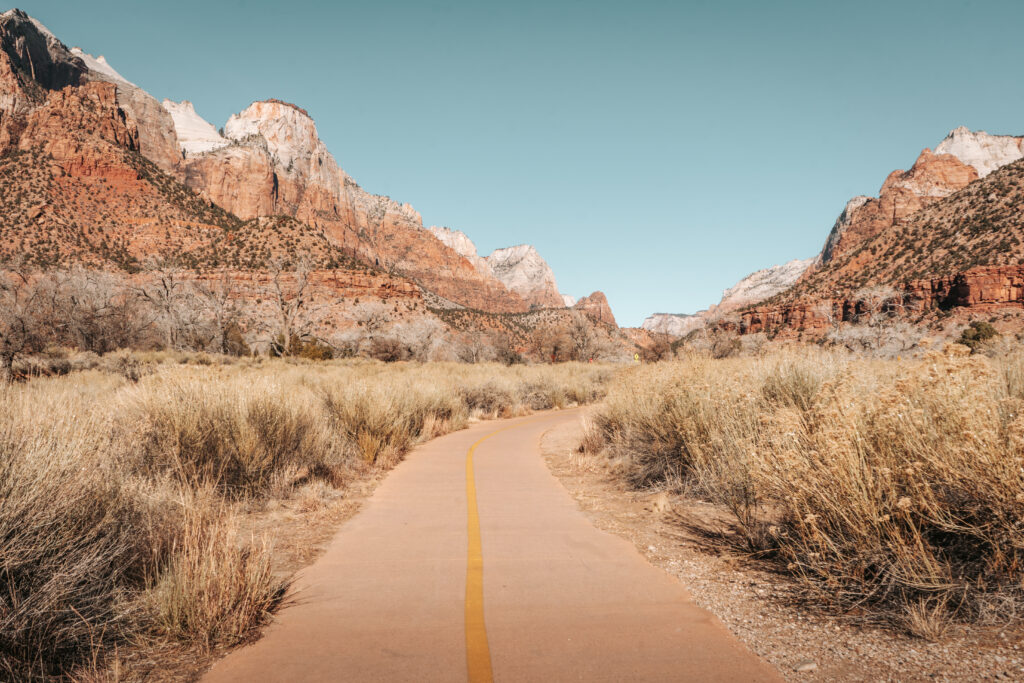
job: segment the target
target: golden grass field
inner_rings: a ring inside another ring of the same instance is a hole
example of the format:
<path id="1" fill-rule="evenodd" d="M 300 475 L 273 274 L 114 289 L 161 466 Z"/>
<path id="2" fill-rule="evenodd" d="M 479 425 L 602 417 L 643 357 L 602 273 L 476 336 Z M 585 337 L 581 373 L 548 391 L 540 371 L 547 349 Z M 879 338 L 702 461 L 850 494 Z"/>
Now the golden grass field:
<path id="1" fill-rule="evenodd" d="M 594 412 L 582 448 L 607 455 L 634 487 L 669 487 L 709 500 L 729 509 L 736 528 L 723 542 L 739 543 L 797 581 L 812 602 L 864 620 L 894 624 L 924 638 L 938 639 L 951 622 L 992 623 L 1019 621 L 1024 589 L 1024 356 L 1020 351 L 996 358 L 974 355 L 961 345 L 950 345 L 943 351 L 928 351 L 913 359 L 874 360 L 810 349 L 778 351 L 756 357 L 715 360 L 699 356 L 637 368 L 614 382 L 605 401 Z"/>
<path id="2" fill-rule="evenodd" d="M 169 645 L 200 652 L 241 642 L 263 623 L 280 600 L 289 581 L 271 571 L 272 539 L 240 533 L 244 515 L 270 501 L 338 489 L 396 463 L 413 444 L 465 426 L 470 419 L 523 414 L 532 410 L 593 402 L 601 396 L 612 369 L 598 365 L 518 366 L 447 364 L 385 364 L 366 361 L 303 362 L 239 360 L 172 354 L 120 355 L 100 368 L 0 387 L 0 643 L 0 679 L 106 678 L 112 655 L 143 643 Z"/>
<path id="3" fill-rule="evenodd" d="M 599 402 L 590 414 L 582 448 L 605 456 L 632 486 L 675 489 L 716 503 L 731 514 L 735 530 L 718 538 L 790 576 L 810 602 L 870 622 L 891 624 L 925 638 L 939 639 L 949 624 L 1019 622 L 1024 591 L 1024 352 L 987 356 L 953 345 L 909 359 L 878 360 L 806 346 L 718 360 L 702 355 L 629 368 L 586 364 L 526 366 L 233 359 L 191 353 L 112 354 L 69 374 L 0 386 L 0 678 L 115 680 L 120 653 L 146 647 L 207 654 L 249 639 L 281 601 L 290 577 L 275 570 L 274 522 L 252 522 L 280 501 L 297 501 L 296 510 L 314 509 L 397 463 L 412 446 L 478 419 L 519 415 L 533 410 Z"/>

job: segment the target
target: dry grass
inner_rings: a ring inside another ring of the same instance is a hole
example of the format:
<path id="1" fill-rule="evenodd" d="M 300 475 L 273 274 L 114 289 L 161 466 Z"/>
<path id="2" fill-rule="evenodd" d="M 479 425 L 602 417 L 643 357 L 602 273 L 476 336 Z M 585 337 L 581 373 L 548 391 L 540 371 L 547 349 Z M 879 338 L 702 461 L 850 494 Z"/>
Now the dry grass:
<path id="1" fill-rule="evenodd" d="M 311 364 L 300 362 L 196 363 L 186 358 L 125 356 L 73 374 L 0 387 L 0 679 L 105 678 L 123 661 L 116 655 L 144 642 L 173 643 L 200 651 L 241 642 L 263 623 L 281 597 L 288 581 L 271 573 L 269 538 L 241 538 L 239 516 L 281 498 L 295 497 L 297 510 L 317 511 L 328 492 L 395 463 L 413 444 L 464 426 L 471 420 L 595 400 L 613 371 L 606 367 L 574 364 L 537 367 L 442 364 L 387 365 L 364 361 Z"/>
<path id="2" fill-rule="evenodd" d="M 614 455 L 635 485 L 668 484 L 687 488 L 729 508 L 749 549 L 772 560 L 803 584 L 809 597 L 862 618 L 900 624 L 924 637 L 936 637 L 948 619 L 981 622 L 1015 620 L 1024 586 L 1024 354 L 995 359 L 967 355 L 960 346 L 907 361 L 868 360 L 809 351 L 780 353 L 763 357 L 714 361 L 700 357 L 638 369 L 613 386 L 588 435 L 588 447 Z"/>

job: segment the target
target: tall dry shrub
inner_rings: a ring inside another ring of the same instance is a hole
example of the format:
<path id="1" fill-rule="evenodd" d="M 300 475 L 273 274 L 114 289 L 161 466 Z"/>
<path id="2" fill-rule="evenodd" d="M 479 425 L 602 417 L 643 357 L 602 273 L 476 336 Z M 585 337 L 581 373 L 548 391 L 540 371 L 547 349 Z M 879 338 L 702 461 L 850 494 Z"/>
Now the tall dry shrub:
<path id="1" fill-rule="evenodd" d="M 122 477 L 115 461 L 107 457 L 110 451 L 107 423 L 103 416 L 64 393 L 0 387 L 0 677 L 14 680 L 55 675 L 86 661 L 94 649 L 119 641 L 131 627 L 129 599 L 166 555 L 169 542 L 166 534 L 174 528 L 173 514 L 153 505 L 154 498 L 137 496 L 138 489 Z"/>
<path id="2" fill-rule="evenodd" d="M 126 394 L 124 399 L 129 405 L 122 427 L 131 465 L 149 476 L 172 475 L 189 487 L 212 486 L 232 497 L 260 495 L 272 484 L 275 474 L 287 469 L 304 469 L 311 475 L 340 481 L 343 476 L 344 462 L 311 391 L 301 386 L 286 386 L 265 377 L 246 380 L 239 377 L 220 381 L 190 375 L 183 378 L 157 378 Z"/>
<path id="3" fill-rule="evenodd" d="M 593 420 L 595 438 L 626 464 L 634 484 L 681 484 L 731 508 L 750 546 L 768 550 L 817 597 L 842 609 L 869 608 L 868 614 L 921 622 L 920 614 L 943 614 L 966 619 L 1008 618 L 1013 612 L 1007 606 L 1021 599 L 1024 561 L 1024 363 L 1019 356 L 995 361 L 952 349 L 944 354 L 934 352 L 914 361 L 857 360 L 823 353 L 787 354 L 754 359 L 695 359 L 638 370 L 615 385 Z"/>

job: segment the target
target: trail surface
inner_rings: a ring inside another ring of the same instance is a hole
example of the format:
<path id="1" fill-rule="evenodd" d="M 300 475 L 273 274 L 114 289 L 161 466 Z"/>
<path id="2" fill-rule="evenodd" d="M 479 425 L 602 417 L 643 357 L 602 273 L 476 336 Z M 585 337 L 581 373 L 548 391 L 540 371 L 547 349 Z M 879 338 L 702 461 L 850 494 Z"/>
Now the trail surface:
<path id="1" fill-rule="evenodd" d="M 629 542 L 594 528 L 546 467 L 539 453 L 540 436 L 550 428 L 581 418 L 577 409 L 477 424 L 419 447 L 384 480 L 361 512 L 344 525 L 323 556 L 298 577 L 293 603 L 282 610 L 258 642 L 235 651 L 212 668 L 205 681 L 475 681 L 493 679 L 500 681 L 777 681 L 778 674 L 735 639 L 715 618 L 692 603 L 684 587 L 661 570 L 648 564 Z"/>

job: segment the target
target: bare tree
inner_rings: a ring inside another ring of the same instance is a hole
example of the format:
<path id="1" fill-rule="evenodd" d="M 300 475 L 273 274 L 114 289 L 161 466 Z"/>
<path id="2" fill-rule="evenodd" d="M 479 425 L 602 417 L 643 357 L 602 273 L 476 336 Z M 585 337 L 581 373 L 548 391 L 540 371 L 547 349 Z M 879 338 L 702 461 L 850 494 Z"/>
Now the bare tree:
<path id="1" fill-rule="evenodd" d="M 838 334 L 842 321 L 842 313 L 841 306 L 837 305 L 834 301 L 829 300 L 820 302 L 815 306 L 813 310 L 824 319 L 829 326 L 832 334 Z"/>
<path id="2" fill-rule="evenodd" d="M 485 333 L 480 330 L 471 330 L 460 335 L 459 342 L 458 357 L 464 362 L 475 364 L 487 360 L 491 354 L 492 350 L 490 341 Z"/>
<path id="3" fill-rule="evenodd" d="M 899 291 L 892 287 L 880 285 L 861 289 L 853 294 L 860 310 L 857 321 L 865 323 L 874 330 L 876 347 L 881 347 L 885 328 L 891 319 L 897 315 L 903 308 L 903 299 Z"/>
<path id="4" fill-rule="evenodd" d="M 199 283 L 196 287 L 196 295 L 208 319 L 210 334 L 209 345 L 219 353 L 230 353 L 228 341 L 229 332 L 238 326 L 243 316 L 237 300 L 234 282 L 227 273 L 222 273 L 213 279 Z"/>
<path id="5" fill-rule="evenodd" d="M 596 340 L 593 325 L 590 320 L 585 314 L 578 312 L 573 312 L 567 331 L 570 342 L 569 356 L 574 360 L 585 361 L 593 357 L 596 344 Z"/>
<path id="6" fill-rule="evenodd" d="M 14 362 L 19 354 L 38 350 L 42 343 L 38 319 L 41 288 L 30 277 L 20 263 L 13 263 L 0 271 L 0 382 L 10 381 Z"/>
<path id="7" fill-rule="evenodd" d="M 163 260 L 150 260 L 144 270 L 145 282 L 134 290 L 137 296 L 150 307 L 154 315 L 154 323 L 161 334 L 164 346 L 171 349 L 179 349 L 186 344 L 186 334 L 195 327 L 198 310 L 194 301 L 190 301 L 192 292 L 181 270 Z"/>
<path id="8" fill-rule="evenodd" d="M 270 277 L 268 297 L 273 305 L 273 321 L 265 326 L 270 333 L 269 343 L 273 352 L 284 356 L 291 355 L 293 340 L 314 337 L 324 320 L 326 311 L 324 306 L 315 302 L 310 282 L 311 266 L 307 259 L 300 260 L 294 267 L 289 267 L 285 262 L 276 259 L 268 263 L 267 267 Z"/>
<path id="9" fill-rule="evenodd" d="M 59 324 L 66 342 L 79 348 L 100 354 L 141 344 L 152 330 L 155 314 L 131 289 L 125 287 L 122 280 L 111 274 L 102 271 L 77 268 L 71 271 L 58 274 L 54 284 L 56 289 L 53 298 L 55 323 Z"/>

